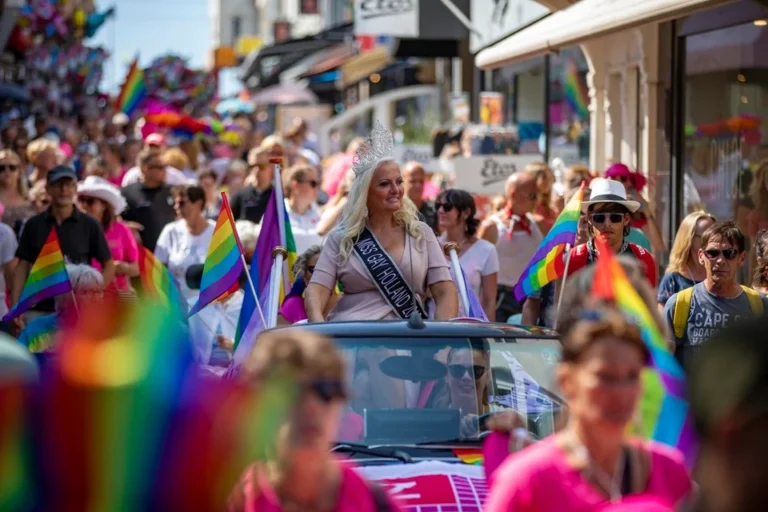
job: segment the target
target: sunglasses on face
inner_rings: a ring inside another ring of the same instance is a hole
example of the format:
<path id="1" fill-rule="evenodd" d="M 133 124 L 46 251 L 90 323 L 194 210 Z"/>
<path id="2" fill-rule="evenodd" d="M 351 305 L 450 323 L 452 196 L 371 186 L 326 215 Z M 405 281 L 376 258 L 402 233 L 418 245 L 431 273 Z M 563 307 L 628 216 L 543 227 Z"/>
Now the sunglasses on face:
<path id="1" fill-rule="evenodd" d="M 182 199 L 180 200 L 176 200 L 175 204 L 179 207 L 182 207 L 186 205 L 187 203 L 187 201 Z"/>
<path id="2" fill-rule="evenodd" d="M 436 210 L 440 210 L 441 209 L 445 212 L 447 213 L 453 210 L 454 207 L 455 206 L 449 203 L 436 203 L 435 206 Z"/>
<path id="3" fill-rule="evenodd" d="M 735 249 L 725 249 L 721 250 L 713 249 L 709 249 L 704 251 L 704 252 L 708 259 L 714 260 L 718 259 L 721 253 L 726 260 L 732 260 L 738 255 L 738 251 Z"/>
<path id="4" fill-rule="evenodd" d="M 593 213 L 592 216 L 592 222 L 595 224 L 602 224 L 609 220 L 613 224 L 618 224 L 623 222 L 624 218 L 624 214 L 618 213 Z"/>
<path id="5" fill-rule="evenodd" d="M 300 184 L 309 184 L 312 189 L 317 188 L 319 184 L 318 181 L 314 180 L 298 180 L 296 181 Z"/>
<path id="6" fill-rule="evenodd" d="M 12 164 L 0 164 L 0 173 L 2 173 L 6 171 L 14 172 L 18 169 L 18 165 Z"/>
<path id="7" fill-rule="evenodd" d="M 78 197 L 78 202 L 82 204 L 84 204 L 88 206 L 91 206 L 96 203 L 97 199 L 93 197 L 84 197 L 80 196 L 82 197 Z"/>
<path id="8" fill-rule="evenodd" d="M 479 365 L 467 366 L 459 364 L 448 365 L 448 370 L 451 376 L 456 379 L 460 379 L 467 373 L 476 380 L 480 379 L 484 374 L 486 370 L 485 366 Z"/>
<path id="9" fill-rule="evenodd" d="M 336 380 L 318 380 L 305 384 L 303 387 L 304 392 L 308 392 L 314 394 L 324 402 L 329 403 L 336 399 L 345 400 L 347 395 L 344 384 L 343 382 Z"/>

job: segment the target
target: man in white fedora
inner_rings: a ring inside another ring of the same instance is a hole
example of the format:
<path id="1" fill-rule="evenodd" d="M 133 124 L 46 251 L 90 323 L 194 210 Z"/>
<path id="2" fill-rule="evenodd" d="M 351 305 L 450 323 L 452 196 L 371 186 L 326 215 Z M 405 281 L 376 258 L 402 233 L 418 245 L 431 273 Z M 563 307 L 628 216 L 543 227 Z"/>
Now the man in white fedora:
<path id="1" fill-rule="evenodd" d="M 590 185 L 591 190 L 589 201 L 582 201 L 582 215 L 586 215 L 588 239 L 586 243 L 578 245 L 570 251 L 570 261 L 567 272 L 571 274 L 596 261 L 600 256 L 595 246 L 594 237 L 601 236 L 613 250 L 615 254 L 621 254 L 636 258 L 642 263 L 649 284 L 655 289 L 657 276 L 657 265 L 651 253 L 642 247 L 626 240 L 630 230 L 631 214 L 637 211 L 641 206 L 639 202 L 627 198 L 625 187 L 621 182 L 600 178 L 593 180 Z"/>

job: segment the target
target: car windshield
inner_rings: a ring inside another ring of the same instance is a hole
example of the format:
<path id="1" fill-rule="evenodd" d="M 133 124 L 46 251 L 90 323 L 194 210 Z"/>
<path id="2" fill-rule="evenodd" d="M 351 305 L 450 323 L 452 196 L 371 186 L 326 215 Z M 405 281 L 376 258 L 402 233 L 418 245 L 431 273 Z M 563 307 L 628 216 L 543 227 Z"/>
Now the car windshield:
<path id="1" fill-rule="evenodd" d="M 553 432 L 565 406 L 556 387 L 555 369 L 560 353 L 557 339 L 501 338 L 367 338 L 339 337 L 337 341 L 348 361 L 351 398 L 337 439 L 342 442 L 362 442 L 367 445 L 382 444 L 422 444 L 478 440 L 482 433 L 487 415 L 506 410 L 514 410 L 526 421 L 529 432 L 536 438 L 541 438 Z"/>

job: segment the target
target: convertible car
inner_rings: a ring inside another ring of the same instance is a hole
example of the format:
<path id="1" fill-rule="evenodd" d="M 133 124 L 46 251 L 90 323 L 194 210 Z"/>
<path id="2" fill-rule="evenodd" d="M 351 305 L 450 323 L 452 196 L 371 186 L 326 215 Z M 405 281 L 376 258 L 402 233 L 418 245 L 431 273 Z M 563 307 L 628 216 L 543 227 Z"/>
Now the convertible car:
<path id="1" fill-rule="evenodd" d="M 487 492 L 486 478 L 482 464 L 482 443 L 487 433 L 484 422 L 492 415 L 507 410 L 514 410 L 527 421 L 529 435 L 539 440 L 554 431 L 564 411 L 564 403 L 557 390 L 554 371 L 560 354 L 560 344 L 555 332 L 546 329 L 467 321 L 420 321 L 341 322 L 285 327 L 308 329 L 334 338 L 349 361 L 349 379 L 352 398 L 344 416 L 334 451 L 344 456 L 369 478 L 385 486 L 407 509 L 425 511 L 480 510 Z"/>

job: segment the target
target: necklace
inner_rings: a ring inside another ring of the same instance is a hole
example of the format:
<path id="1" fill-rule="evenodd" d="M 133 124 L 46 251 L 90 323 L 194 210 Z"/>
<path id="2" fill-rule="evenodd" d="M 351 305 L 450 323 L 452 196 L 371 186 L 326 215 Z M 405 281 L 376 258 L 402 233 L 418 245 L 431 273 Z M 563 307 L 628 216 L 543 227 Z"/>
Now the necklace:
<path id="1" fill-rule="evenodd" d="M 578 438 L 575 434 L 566 434 L 561 435 L 561 448 L 568 454 L 570 454 L 569 458 L 573 466 L 580 471 L 583 477 L 588 481 L 594 484 L 608 497 L 611 502 L 617 502 L 622 498 L 621 485 L 625 470 L 626 462 L 626 452 L 622 447 L 612 476 L 602 469 L 593 459 L 587 448 Z"/>

